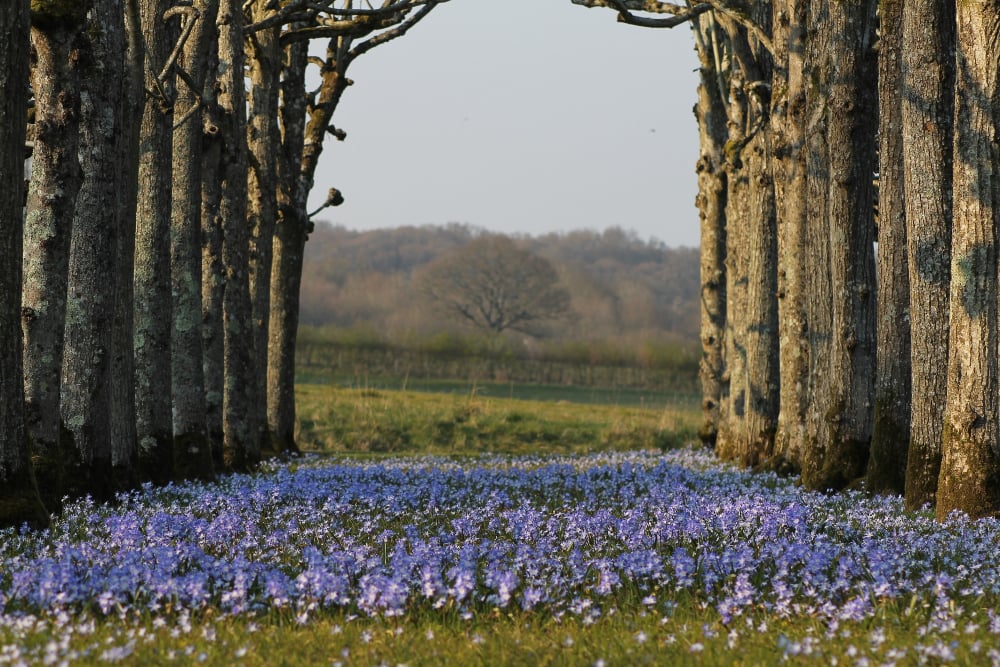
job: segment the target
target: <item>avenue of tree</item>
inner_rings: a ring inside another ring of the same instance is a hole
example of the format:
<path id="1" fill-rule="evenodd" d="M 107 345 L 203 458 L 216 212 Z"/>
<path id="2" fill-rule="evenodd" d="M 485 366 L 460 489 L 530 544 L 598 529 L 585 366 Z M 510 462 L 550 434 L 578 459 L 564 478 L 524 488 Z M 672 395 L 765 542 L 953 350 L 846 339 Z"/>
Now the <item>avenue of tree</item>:
<path id="1" fill-rule="evenodd" d="M 350 81 L 346 72 L 356 58 L 405 34 L 444 0 L 384 0 L 375 4 L 343 0 L 84 0 L 16 0 L 0 7 L 0 110 L 0 393 L 0 524 L 43 523 L 66 495 L 90 494 L 102 499 L 147 480 L 159 483 L 252 469 L 263 456 L 294 451 L 294 356 L 304 244 L 313 225 L 306 204 L 325 139 L 346 137 L 331 119 Z M 344 198 L 332 188 L 326 205 L 337 206 Z M 24 182 L 24 160 L 31 156 L 30 180 Z"/>
<path id="2" fill-rule="evenodd" d="M 1000 212 L 1000 49 L 1000 4 L 994 0 L 857 0 L 774 0 L 758 2 L 712 0 L 680 6 L 654 0 L 573 0 L 574 4 L 615 9 L 621 22 L 654 28 L 690 23 L 702 67 L 696 112 L 701 140 L 698 205 L 702 227 L 703 438 L 723 457 L 749 466 L 801 472 L 802 484 L 821 491 L 864 483 L 869 491 L 902 494 L 911 509 L 933 502 L 940 518 L 957 509 L 976 517 L 1000 514 L 1000 428 L 998 408 L 997 217 Z"/>
<path id="3" fill-rule="evenodd" d="M 263 455 L 294 451 L 294 357 L 304 245 L 312 225 L 306 203 L 326 137 L 345 138 L 332 121 L 355 58 L 404 34 L 444 0 L 383 0 L 372 5 L 348 0 L 13 0 L 0 10 L 0 167 L 0 524 L 42 523 L 64 495 L 90 493 L 102 499 L 147 479 L 157 483 L 253 468 Z M 1000 212 L 1000 0 L 709 0 L 678 5 L 652 0 L 571 0 L 576 4 L 614 9 L 621 21 L 652 29 L 691 25 L 701 68 L 696 112 L 701 142 L 698 205 L 701 218 L 703 437 L 723 457 L 755 468 L 800 472 L 803 485 L 825 491 L 863 483 L 871 491 L 904 494 L 910 508 L 935 502 L 939 518 L 959 509 L 977 517 L 1000 514 L 1000 432 L 997 217 Z M 22 173 L 25 150 L 33 157 L 27 193 Z M 331 188 L 327 206 L 344 200 Z"/>

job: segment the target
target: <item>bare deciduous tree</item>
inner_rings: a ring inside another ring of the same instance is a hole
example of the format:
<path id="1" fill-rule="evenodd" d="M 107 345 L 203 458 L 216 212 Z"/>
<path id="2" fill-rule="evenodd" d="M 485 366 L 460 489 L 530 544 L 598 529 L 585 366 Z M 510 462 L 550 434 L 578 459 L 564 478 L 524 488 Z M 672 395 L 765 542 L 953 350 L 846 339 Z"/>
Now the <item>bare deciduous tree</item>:
<path id="1" fill-rule="evenodd" d="M 522 248 L 506 236 L 484 235 L 430 265 L 418 279 L 423 293 L 442 310 L 458 320 L 491 336 L 497 336 L 508 330 L 531 334 L 537 333 L 541 324 L 568 315 L 570 302 L 568 293 L 558 285 L 558 275 L 549 261 Z"/>

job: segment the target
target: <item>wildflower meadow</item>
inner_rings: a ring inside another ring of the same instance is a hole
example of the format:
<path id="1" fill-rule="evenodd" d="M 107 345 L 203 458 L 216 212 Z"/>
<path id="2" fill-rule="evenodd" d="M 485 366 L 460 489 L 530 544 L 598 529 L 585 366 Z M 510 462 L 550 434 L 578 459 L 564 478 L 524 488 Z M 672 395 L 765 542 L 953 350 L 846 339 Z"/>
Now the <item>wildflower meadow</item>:
<path id="1" fill-rule="evenodd" d="M 771 474 L 750 475 L 720 464 L 704 451 L 682 450 L 564 456 L 444 458 L 416 457 L 361 461 L 316 456 L 217 482 L 141 489 L 108 506 L 76 501 L 46 531 L 8 530 L 0 536 L 0 664 L 150 663 L 263 664 L 667 664 L 772 664 L 779 661 L 810 664 L 1000 664 L 1000 523 L 957 516 L 940 525 L 928 514 L 905 513 L 898 499 L 811 493 Z"/>

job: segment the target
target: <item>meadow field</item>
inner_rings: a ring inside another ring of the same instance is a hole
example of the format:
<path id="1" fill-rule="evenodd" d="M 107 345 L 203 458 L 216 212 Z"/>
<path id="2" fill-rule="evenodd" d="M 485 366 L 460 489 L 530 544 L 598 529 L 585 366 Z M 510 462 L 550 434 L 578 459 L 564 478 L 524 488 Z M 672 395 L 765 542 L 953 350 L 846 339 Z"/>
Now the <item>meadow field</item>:
<path id="1" fill-rule="evenodd" d="M 8 530 L 0 534 L 0 664 L 415 665 L 877 665 L 1000 664 L 1000 522 L 956 517 L 940 525 L 929 512 L 907 513 L 898 499 L 806 493 L 791 479 L 738 471 L 690 443 L 698 415 L 689 410 L 522 400 L 475 394 L 438 394 L 301 385 L 301 441 L 316 451 L 294 460 L 269 464 L 256 475 L 233 475 L 211 484 L 188 483 L 124 494 L 112 505 L 73 501 L 46 531 Z"/>

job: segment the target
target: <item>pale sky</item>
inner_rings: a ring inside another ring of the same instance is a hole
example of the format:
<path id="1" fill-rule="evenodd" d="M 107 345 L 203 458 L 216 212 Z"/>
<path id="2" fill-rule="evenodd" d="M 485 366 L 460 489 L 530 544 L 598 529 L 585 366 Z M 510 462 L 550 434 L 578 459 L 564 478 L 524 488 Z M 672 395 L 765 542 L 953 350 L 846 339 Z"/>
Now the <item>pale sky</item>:
<path id="1" fill-rule="evenodd" d="M 407 225 L 464 223 L 504 233 L 540 233 L 621 226 L 672 245 L 698 246 L 698 219 L 694 204 L 696 189 L 697 128 L 692 111 L 696 96 L 697 64 L 690 28 L 652 29 L 617 24 L 613 10 L 578 7 L 567 0 L 453 0 L 437 8 L 406 36 L 358 58 L 348 73 L 356 84 L 345 92 L 333 122 L 349 134 L 345 142 L 328 141 L 318 170 L 310 210 L 321 204 L 329 187 L 336 186 L 345 194 L 345 203 L 316 217 L 359 230 Z"/>

